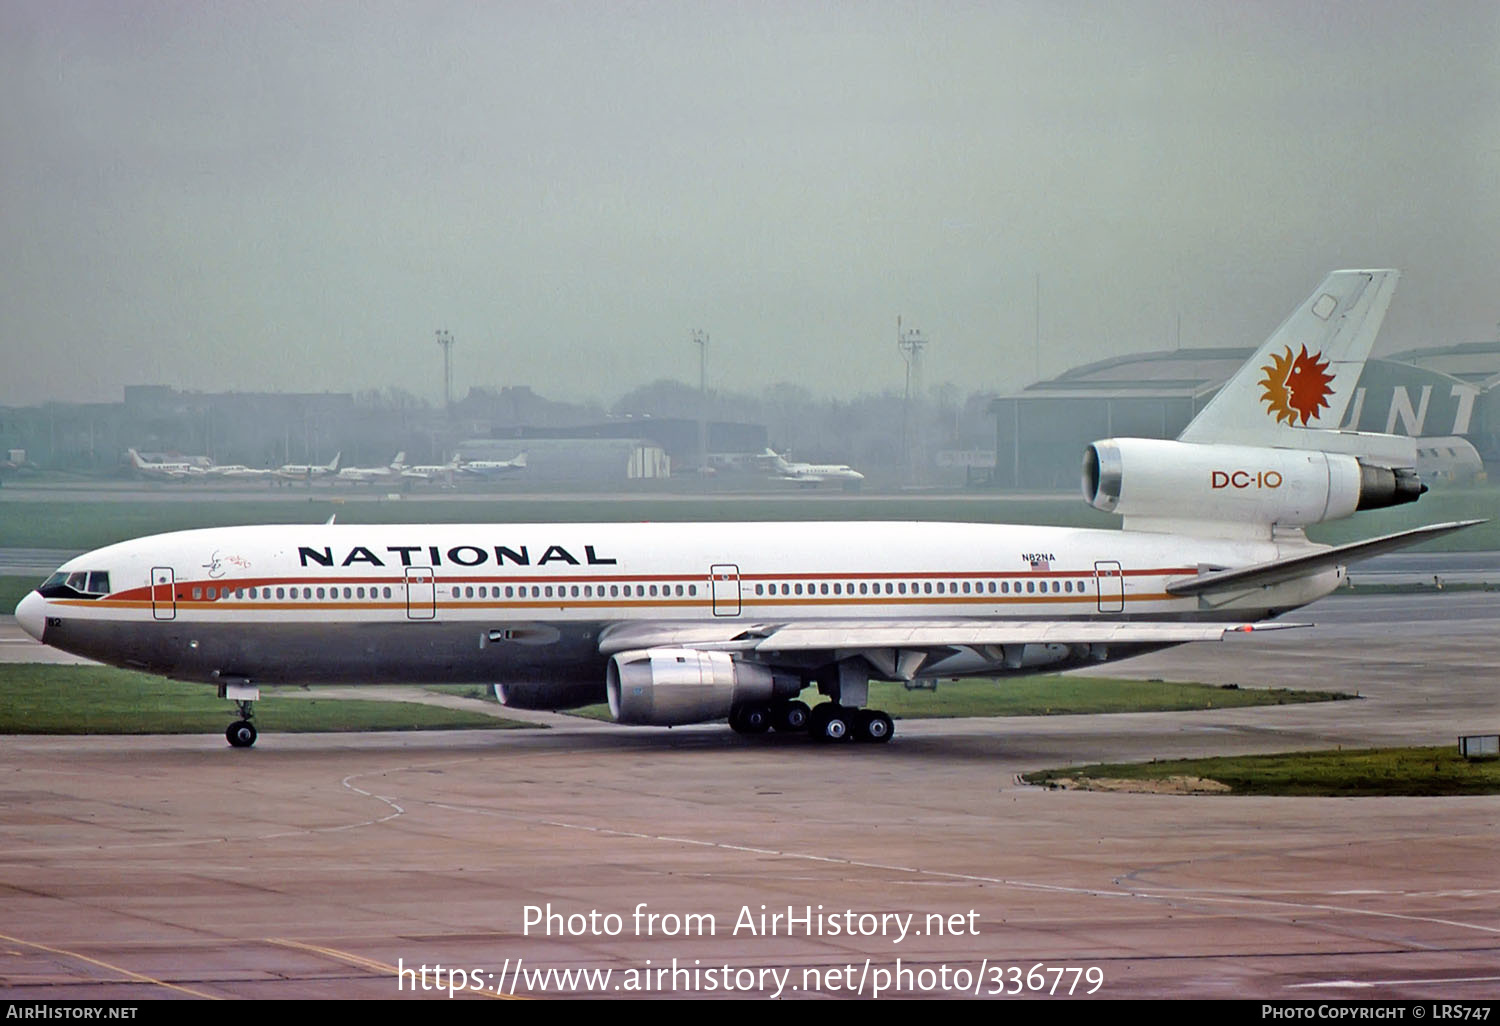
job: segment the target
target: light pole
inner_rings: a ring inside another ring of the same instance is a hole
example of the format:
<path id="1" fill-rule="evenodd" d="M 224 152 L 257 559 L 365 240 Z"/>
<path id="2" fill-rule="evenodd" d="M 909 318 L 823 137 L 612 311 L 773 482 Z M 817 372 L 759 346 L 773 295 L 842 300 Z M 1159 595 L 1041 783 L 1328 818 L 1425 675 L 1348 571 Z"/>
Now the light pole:
<path id="1" fill-rule="evenodd" d="M 709 335 L 700 329 L 694 329 L 690 340 L 700 348 L 700 385 L 698 431 L 698 442 L 699 471 L 702 476 L 708 465 L 707 447 L 707 407 L 706 384 L 706 348 L 709 341 Z"/>

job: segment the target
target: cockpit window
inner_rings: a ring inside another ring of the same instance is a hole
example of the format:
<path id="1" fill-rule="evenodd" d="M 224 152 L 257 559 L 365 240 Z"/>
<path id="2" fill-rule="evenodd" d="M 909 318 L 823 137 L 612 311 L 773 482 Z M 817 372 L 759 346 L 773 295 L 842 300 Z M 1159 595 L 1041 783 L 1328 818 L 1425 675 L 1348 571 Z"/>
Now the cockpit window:
<path id="1" fill-rule="evenodd" d="M 58 571 L 51 575 L 38 590 L 45 598 L 100 598 L 110 593 L 109 572 L 95 570 L 93 571 Z"/>

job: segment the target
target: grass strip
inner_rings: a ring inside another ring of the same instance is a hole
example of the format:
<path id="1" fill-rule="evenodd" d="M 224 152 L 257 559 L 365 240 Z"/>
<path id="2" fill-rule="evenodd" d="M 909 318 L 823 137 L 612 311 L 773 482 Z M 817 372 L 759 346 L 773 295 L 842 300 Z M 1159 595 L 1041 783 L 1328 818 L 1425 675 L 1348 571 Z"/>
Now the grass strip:
<path id="1" fill-rule="evenodd" d="M 1232 795 L 1361 797 L 1380 796 L 1456 796 L 1500 793 L 1500 760 L 1470 761 L 1460 756 L 1455 746 L 1354 750 L 1337 750 L 1205 759 L 1154 761 L 1142 764 L 1103 764 L 1047 770 L 1023 775 L 1025 782 L 1047 786 L 1107 790 L 1223 790 Z M 1184 781 L 1211 781 L 1223 786 L 1215 789 L 1184 786 Z M 1179 786 L 1158 786 L 1175 781 Z"/>
<path id="2" fill-rule="evenodd" d="M 236 717 L 233 703 L 218 698 L 212 686 L 174 681 L 142 673 L 107 667 L 39 664 L 7 664 L 0 668 L 0 734 L 115 734 L 220 733 Z M 530 726 L 481 713 L 406 702 L 295 697 L 263 688 L 253 718 L 259 731 L 285 733 L 410 730 L 489 729 Z"/>

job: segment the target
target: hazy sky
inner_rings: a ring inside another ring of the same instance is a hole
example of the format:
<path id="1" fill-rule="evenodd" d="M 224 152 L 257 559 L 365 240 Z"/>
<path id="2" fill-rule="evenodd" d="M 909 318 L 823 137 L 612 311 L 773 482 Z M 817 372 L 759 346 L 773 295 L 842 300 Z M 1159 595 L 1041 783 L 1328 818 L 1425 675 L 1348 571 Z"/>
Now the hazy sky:
<path id="1" fill-rule="evenodd" d="M 203 390 L 350 390 L 399 385 L 435 401 L 442 391 L 436 328 L 453 332 L 455 386 L 527 384 L 553 397 L 609 399 L 659 376 L 698 381 L 693 328 L 709 331 L 709 384 L 746 391 L 787 379 L 834 396 L 901 386 L 895 317 L 928 335 L 927 382 L 1010 389 L 1032 380 L 1035 276 L 1040 274 L 1043 375 L 1091 358 L 1172 346 L 1180 314 L 1183 345 L 1258 344 L 1333 267 L 1396 266 L 1406 274 L 1376 350 L 1496 338 L 1500 304 L 1500 3 L 1478 2 L 1155 2 L 817 3 L 265 2 L 0 0 L 0 404 L 120 399 L 123 384 L 158 383 Z"/>

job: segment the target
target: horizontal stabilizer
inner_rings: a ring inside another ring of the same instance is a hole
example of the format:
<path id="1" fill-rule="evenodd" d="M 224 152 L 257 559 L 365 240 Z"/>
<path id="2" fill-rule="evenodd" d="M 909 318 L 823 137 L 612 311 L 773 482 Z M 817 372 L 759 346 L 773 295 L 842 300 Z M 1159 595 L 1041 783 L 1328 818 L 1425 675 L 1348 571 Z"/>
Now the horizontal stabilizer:
<path id="1" fill-rule="evenodd" d="M 1426 526 L 1362 541 L 1233 569 L 1214 570 L 1167 582 L 1166 592 L 1180 597 L 1269 586 L 1406 547 L 1484 522 L 1480 520 L 1467 520 Z"/>

